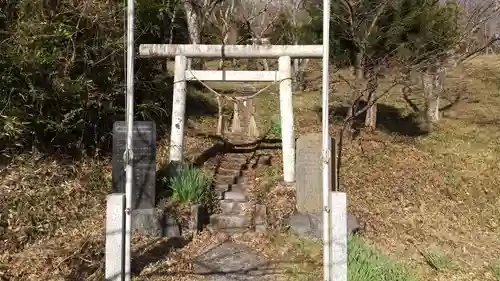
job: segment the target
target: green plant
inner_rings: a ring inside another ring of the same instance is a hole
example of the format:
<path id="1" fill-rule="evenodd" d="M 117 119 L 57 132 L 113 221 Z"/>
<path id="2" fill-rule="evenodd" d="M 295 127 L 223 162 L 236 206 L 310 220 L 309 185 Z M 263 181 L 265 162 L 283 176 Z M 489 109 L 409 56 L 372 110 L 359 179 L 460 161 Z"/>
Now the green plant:
<path id="1" fill-rule="evenodd" d="M 348 244 L 348 274 L 349 280 L 358 281 L 372 280 L 383 281 L 415 281 L 419 280 L 415 274 L 405 269 L 389 258 L 381 254 L 376 250 L 364 242 L 360 237 L 354 235 L 349 237 Z"/>
<path id="2" fill-rule="evenodd" d="M 427 264 L 437 271 L 443 271 L 453 269 L 454 267 L 453 261 L 451 259 L 444 251 L 435 247 L 431 247 L 423 252 L 422 254 Z"/>
<path id="3" fill-rule="evenodd" d="M 269 136 L 275 138 L 280 138 L 281 136 L 281 123 L 279 117 L 273 117 L 271 120 L 271 126 L 269 132 Z"/>
<path id="4" fill-rule="evenodd" d="M 212 179 L 206 173 L 199 169 L 195 167 L 188 165 L 184 165 L 177 175 L 170 179 L 170 187 L 172 191 L 172 199 L 177 202 L 183 203 L 198 204 L 206 203 L 209 198 L 210 192 L 210 187 Z"/>
<path id="5" fill-rule="evenodd" d="M 421 280 L 415 273 L 407 269 L 402 265 L 396 262 L 372 246 L 366 243 L 361 237 L 354 235 L 350 235 L 348 239 L 348 280 L 355 281 L 417 281 Z M 316 241 L 300 239 L 293 242 L 294 249 L 293 258 L 301 261 L 300 265 L 294 265 L 290 271 L 290 280 L 296 281 L 311 280 L 317 280 L 317 276 L 318 272 L 311 271 L 308 267 L 312 261 L 317 261 L 320 266 L 320 258 L 317 254 L 321 252 L 322 246 Z"/>
<path id="6" fill-rule="evenodd" d="M 494 277 L 497 281 L 500 281 L 500 261 L 499 261 L 492 263 L 490 266 L 492 272 Z"/>

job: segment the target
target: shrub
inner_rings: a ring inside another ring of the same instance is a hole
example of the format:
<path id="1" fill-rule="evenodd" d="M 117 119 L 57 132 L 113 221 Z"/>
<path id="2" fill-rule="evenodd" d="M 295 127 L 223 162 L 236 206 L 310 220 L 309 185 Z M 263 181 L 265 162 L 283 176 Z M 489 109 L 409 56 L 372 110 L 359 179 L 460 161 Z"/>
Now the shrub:
<path id="1" fill-rule="evenodd" d="M 195 167 L 189 165 L 185 165 L 178 175 L 170 179 L 170 187 L 172 191 L 172 199 L 177 202 L 181 203 L 200 204 L 206 203 L 209 198 L 210 193 L 211 177 L 201 170 Z"/>
<path id="2" fill-rule="evenodd" d="M 276 116 L 271 119 L 271 125 L 269 133 L 270 137 L 282 138 L 281 137 L 281 125 L 279 117 L 276 117 Z"/>
<path id="3" fill-rule="evenodd" d="M 18 0 L 0 4 L 0 77 L 0 149 L 2 154 L 34 148 L 45 153 L 55 150 L 78 153 L 84 150 L 91 151 L 95 149 L 110 150 L 112 122 L 124 119 L 124 67 L 123 48 L 124 24 L 123 1 L 53 1 L 49 4 L 41 0 Z M 136 59 L 136 94 L 135 99 L 137 119 L 156 120 L 159 125 L 161 120 L 168 119 L 169 113 L 163 109 L 169 107 L 171 100 L 166 94 L 171 86 L 167 74 L 161 71 L 161 61 Z M 156 15 L 164 5 L 160 0 L 138 1 L 136 16 L 136 43 L 157 43 L 161 42 L 160 22 Z"/>

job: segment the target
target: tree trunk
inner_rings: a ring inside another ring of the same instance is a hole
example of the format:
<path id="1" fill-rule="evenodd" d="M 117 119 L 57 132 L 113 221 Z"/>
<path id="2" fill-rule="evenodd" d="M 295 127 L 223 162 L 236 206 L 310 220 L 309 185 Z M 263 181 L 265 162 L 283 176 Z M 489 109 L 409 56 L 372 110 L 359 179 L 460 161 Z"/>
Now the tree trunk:
<path id="1" fill-rule="evenodd" d="M 367 101 L 368 108 L 366 112 L 365 122 L 365 126 L 373 130 L 376 128 L 377 116 L 376 92 L 378 86 L 377 73 L 370 69 L 367 85 L 367 89 L 366 89 L 368 94 Z"/>
<path id="2" fill-rule="evenodd" d="M 294 73 L 295 81 L 294 86 L 294 90 L 299 90 L 303 91 L 306 89 L 305 72 L 304 74 L 305 68 L 306 68 L 309 61 L 309 59 L 303 59 L 295 58 L 293 61 Z M 294 45 L 298 45 L 299 44 L 298 40 L 294 40 Z"/>
<path id="3" fill-rule="evenodd" d="M 432 125 L 440 119 L 439 113 L 440 95 L 443 89 L 444 75 L 444 68 L 441 67 L 428 70 L 423 73 L 422 80 L 424 92 L 424 97 L 426 102 L 425 119 L 428 124 L 430 130 Z"/>
<path id="4" fill-rule="evenodd" d="M 191 44 L 199 44 L 201 40 L 199 27 L 198 22 L 198 16 L 193 6 L 193 3 L 189 0 L 185 0 L 184 3 L 184 7 L 187 21 L 189 36 L 190 36 Z M 188 64 L 186 68 L 191 69 L 192 64 L 192 60 L 188 58 Z"/>
<path id="5" fill-rule="evenodd" d="M 174 30 L 176 18 L 177 14 L 175 9 L 172 15 L 171 16 L 165 11 L 161 11 L 159 12 L 160 24 L 160 32 L 161 42 L 164 44 L 171 44 L 173 43 L 174 35 Z M 164 71 L 168 73 L 168 62 L 172 59 L 167 58 L 162 66 Z"/>
<path id="6" fill-rule="evenodd" d="M 377 105 L 375 100 L 376 96 L 375 93 L 370 93 L 367 101 L 369 104 L 373 104 L 367 109 L 366 113 L 365 122 L 365 127 L 369 128 L 373 130 L 376 129 L 377 115 Z"/>
<path id="7" fill-rule="evenodd" d="M 309 58 L 304 58 L 306 59 L 300 59 L 299 62 L 299 67 L 298 78 L 297 83 L 302 91 L 306 90 L 307 86 L 306 83 L 305 74 L 305 70 L 307 67 L 310 60 Z"/>
<path id="8" fill-rule="evenodd" d="M 363 52 L 359 51 L 355 56 L 354 66 L 355 68 L 355 77 L 360 80 L 364 78 L 363 60 L 363 56 L 364 56 Z"/>
<path id="9" fill-rule="evenodd" d="M 229 35 L 230 36 L 229 32 L 226 32 L 223 39 L 223 45 L 228 45 L 229 39 L 230 39 Z M 219 70 L 223 70 L 224 68 L 224 60 L 222 57 L 219 62 L 218 70 L 219 68 Z"/>
<path id="10" fill-rule="evenodd" d="M 259 40 L 261 45 L 267 45 L 267 46 L 271 45 L 269 39 L 270 38 L 260 38 L 260 40 Z M 267 59 L 264 58 L 262 61 L 264 66 L 264 70 L 267 71 L 269 71 L 269 65 Z"/>
<path id="11" fill-rule="evenodd" d="M 355 105 L 351 103 L 348 108 L 346 117 L 344 121 L 344 124 L 343 129 L 341 133 L 347 140 L 352 140 L 353 136 L 353 134 L 354 128 L 353 130 L 354 122 Z"/>
<path id="12" fill-rule="evenodd" d="M 362 91 L 355 90 L 350 102 L 349 105 L 346 117 L 344 121 L 344 131 L 346 139 L 350 140 L 353 136 L 355 115 L 357 110 L 357 106 L 356 101 L 358 97 L 357 95 L 361 95 Z M 356 84 L 359 84 L 364 79 L 364 75 L 362 66 L 363 52 L 358 52 L 355 56 L 354 66 L 355 70 Z"/>

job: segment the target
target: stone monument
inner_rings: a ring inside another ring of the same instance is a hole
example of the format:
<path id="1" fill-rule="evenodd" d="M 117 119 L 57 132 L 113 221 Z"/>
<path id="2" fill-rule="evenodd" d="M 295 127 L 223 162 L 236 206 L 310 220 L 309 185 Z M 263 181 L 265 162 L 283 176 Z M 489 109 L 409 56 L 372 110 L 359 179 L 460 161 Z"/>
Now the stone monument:
<path id="1" fill-rule="evenodd" d="M 135 121 L 133 128 L 133 189 L 132 210 L 154 208 L 155 204 L 156 164 L 156 130 L 154 122 L 148 121 Z M 121 121 L 116 121 L 113 127 L 113 150 L 112 165 L 113 193 L 125 193 L 125 169 L 124 154 L 126 147 L 127 127 L 125 122 Z"/>
<path id="2" fill-rule="evenodd" d="M 297 139 L 296 146 L 296 191 L 297 211 L 302 212 L 321 212 L 323 204 L 322 187 L 322 137 L 321 133 L 314 133 L 301 136 Z"/>
<path id="3" fill-rule="evenodd" d="M 163 210 L 155 208 L 156 202 L 156 127 L 154 122 L 150 121 L 135 121 L 133 128 L 133 186 L 132 209 L 132 230 L 137 231 L 140 233 L 155 236 L 174 236 L 178 235 L 178 225 L 172 223 L 171 218 L 166 217 Z M 112 167 L 112 189 L 113 193 L 125 193 L 126 174 L 125 169 L 124 154 L 126 147 L 127 127 L 125 121 L 116 121 L 113 127 L 113 144 Z"/>
<path id="4" fill-rule="evenodd" d="M 290 218 L 289 223 L 291 227 L 298 235 L 313 238 L 322 238 L 322 230 L 323 193 L 322 184 L 322 133 L 312 133 L 299 137 L 296 143 L 296 206 L 297 212 Z M 347 214 L 347 223 L 348 233 L 353 232 L 359 229 L 359 224 L 354 216 Z M 332 181 L 332 187 L 336 185 L 336 176 L 335 165 L 332 165 L 332 170 L 330 174 Z M 332 150 L 332 159 L 336 159 L 335 145 L 329 143 Z"/>

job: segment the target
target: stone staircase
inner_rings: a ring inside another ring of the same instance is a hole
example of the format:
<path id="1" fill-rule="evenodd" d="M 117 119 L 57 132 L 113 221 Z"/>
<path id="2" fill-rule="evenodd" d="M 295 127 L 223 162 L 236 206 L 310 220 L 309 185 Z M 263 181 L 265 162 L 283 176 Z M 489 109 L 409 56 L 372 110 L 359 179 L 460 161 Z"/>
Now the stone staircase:
<path id="1" fill-rule="evenodd" d="M 256 140 L 243 136 L 234 136 L 230 138 L 230 142 L 233 147 L 230 151 L 222 156 L 220 161 L 217 166 L 213 187 L 220 201 L 220 212 L 210 216 L 210 228 L 213 230 L 223 232 L 227 234 L 249 231 L 266 232 L 266 209 L 264 205 L 255 204 L 249 200 L 248 189 L 254 184 L 255 178 L 253 170 L 259 163 L 259 157 L 255 157 L 255 152 L 256 145 L 246 146 L 242 148 L 238 148 L 238 146 L 254 142 Z"/>

